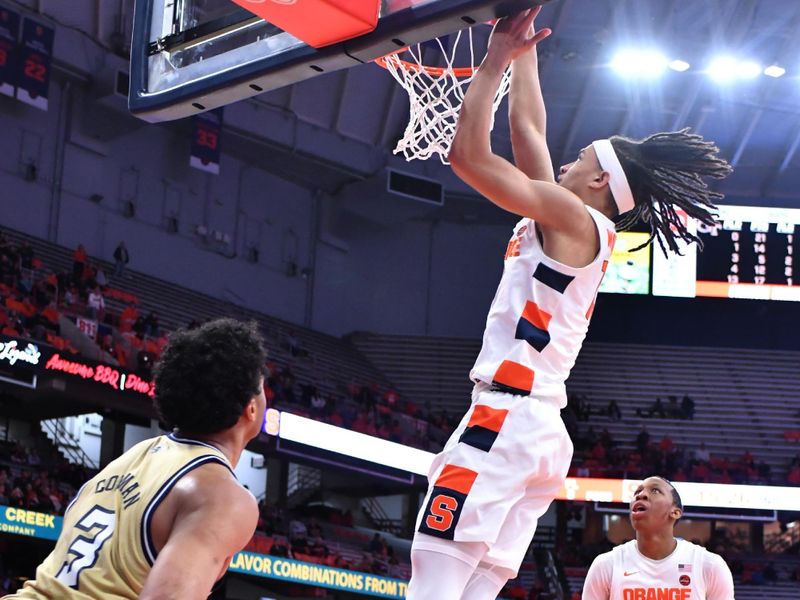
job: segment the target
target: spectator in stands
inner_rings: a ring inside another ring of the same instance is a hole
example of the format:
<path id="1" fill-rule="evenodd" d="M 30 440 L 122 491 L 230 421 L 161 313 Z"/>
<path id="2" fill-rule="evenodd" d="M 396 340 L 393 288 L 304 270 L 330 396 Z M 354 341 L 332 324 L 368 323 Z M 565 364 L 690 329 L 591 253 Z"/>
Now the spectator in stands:
<path id="1" fill-rule="evenodd" d="M 308 352 L 300 346 L 300 342 L 296 334 L 295 330 L 291 329 L 285 334 L 284 346 L 293 357 L 307 356 Z"/>
<path id="2" fill-rule="evenodd" d="M 33 269 L 33 264 L 34 254 L 33 250 L 31 246 L 27 241 L 23 241 L 19 248 L 18 252 L 20 260 L 20 264 L 23 269 Z"/>
<path id="3" fill-rule="evenodd" d="M 607 407 L 606 411 L 607 415 L 610 420 L 617 421 L 621 420 L 621 411 L 615 399 L 611 399 Z"/>
<path id="4" fill-rule="evenodd" d="M 321 419 L 327 416 L 328 412 L 328 407 L 326 398 L 317 390 L 315 390 L 310 399 L 310 413 L 313 418 L 317 419 Z"/>
<path id="5" fill-rule="evenodd" d="M 300 540 L 304 541 L 307 537 L 308 533 L 307 528 L 305 524 L 302 520 L 298 519 L 291 519 L 289 526 L 289 533 L 290 541 L 294 544 L 295 540 Z"/>
<path id="6" fill-rule="evenodd" d="M 73 264 L 72 277 L 75 282 L 80 281 L 83 277 L 85 267 L 87 260 L 87 253 L 83 245 L 79 244 L 73 254 Z"/>
<path id="7" fill-rule="evenodd" d="M 700 447 L 694 450 L 693 457 L 694 461 L 699 462 L 708 462 L 710 459 L 710 453 L 706 447 L 705 443 L 701 441 Z"/>
<path id="8" fill-rule="evenodd" d="M 659 448 L 663 454 L 671 453 L 674 448 L 674 444 L 673 440 L 669 436 L 669 435 L 665 433 L 661 440 L 659 444 Z"/>
<path id="9" fill-rule="evenodd" d="M 369 551 L 373 553 L 377 553 L 381 551 L 384 546 L 384 543 L 379 533 L 375 532 L 369 544 Z"/>
<path id="10" fill-rule="evenodd" d="M 269 551 L 270 555 L 287 558 L 294 558 L 291 550 L 283 538 L 275 537 L 273 543 Z"/>
<path id="11" fill-rule="evenodd" d="M 126 245 L 124 241 L 120 241 L 113 254 L 113 257 L 115 261 L 115 268 L 114 277 L 119 279 L 122 275 L 129 262 L 129 254 Z"/>
<path id="12" fill-rule="evenodd" d="M 69 286 L 66 290 L 63 297 L 64 305 L 67 307 L 71 307 L 76 304 L 79 300 L 79 296 L 77 288 L 74 286 Z"/>
<path id="13" fill-rule="evenodd" d="M 105 272 L 100 264 L 98 264 L 95 271 L 95 276 L 94 278 L 96 283 L 100 288 L 101 290 L 106 288 L 108 285 L 108 281 Z"/>
<path id="14" fill-rule="evenodd" d="M 771 483 L 771 468 L 769 464 L 762 460 L 758 463 L 757 468 L 758 476 L 762 483 Z"/>
<path id="15" fill-rule="evenodd" d="M 640 416 L 653 417 L 654 414 L 656 414 L 663 419 L 666 415 L 663 403 L 660 397 L 657 397 L 656 401 L 652 404 L 650 408 L 646 410 L 637 409 L 636 414 Z"/>
<path id="16" fill-rule="evenodd" d="M 99 321 L 103 319 L 105 312 L 105 303 L 103 295 L 99 287 L 95 286 L 89 293 L 87 309 L 90 317 Z"/>
<path id="17" fill-rule="evenodd" d="M 311 518 L 311 519 L 307 528 L 309 538 L 322 538 L 323 534 L 322 530 L 316 518 Z"/>
<path id="18" fill-rule="evenodd" d="M 775 584 L 778 579 L 778 575 L 773 561 L 769 561 L 764 568 L 763 573 L 764 579 L 767 583 L 771 584 Z"/>
<path id="19" fill-rule="evenodd" d="M 666 408 L 666 413 L 669 418 L 682 418 L 682 410 L 678 402 L 677 396 L 673 395 L 668 395 L 668 404 Z"/>
<path id="20" fill-rule="evenodd" d="M 152 337 L 158 337 L 160 334 L 160 327 L 158 314 L 154 311 L 150 311 L 150 312 L 144 322 L 145 334 Z"/>
<path id="21" fill-rule="evenodd" d="M 695 403 L 688 394 L 685 394 L 681 402 L 681 415 L 683 419 L 693 420 L 694 416 L 695 408 Z"/>
<path id="22" fill-rule="evenodd" d="M 794 486 L 800 486 L 800 465 L 796 464 L 791 467 L 787 476 L 787 484 Z"/>
<path id="23" fill-rule="evenodd" d="M 636 447 L 640 455 L 644 456 L 649 446 L 650 440 L 650 435 L 645 425 L 642 425 L 639 433 L 636 439 Z"/>

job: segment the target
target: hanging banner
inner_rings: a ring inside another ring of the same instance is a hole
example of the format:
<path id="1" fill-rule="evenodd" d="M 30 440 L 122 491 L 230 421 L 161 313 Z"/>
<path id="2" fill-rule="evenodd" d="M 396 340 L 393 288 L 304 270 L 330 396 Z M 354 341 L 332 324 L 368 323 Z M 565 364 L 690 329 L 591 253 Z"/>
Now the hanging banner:
<path id="1" fill-rule="evenodd" d="M 19 36 L 20 16 L 16 13 L 4 8 L 0 7 L 0 94 L 13 97 L 15 93 L 16 83 L 17 47 Z"/>
<path id="2" fill-rule="evenodd" d="M 190 166 L 214 174 L 219 174 L 221 151 L 220 142 L 223 120 L 223 107 L 196 115 L 193 119 L 193 129 L 191 151 Z"/>
<path id="3" fill-rule="evenodd" d="M 52 53 L 55 33 L 53 29 L 25 17 L 22 28 L 22 38 L 19 50 L 19 67 L 17 83 L 16 97 L 21 101 L 42 110 L 48 110 L 48 93 L 51 70 Z"/>

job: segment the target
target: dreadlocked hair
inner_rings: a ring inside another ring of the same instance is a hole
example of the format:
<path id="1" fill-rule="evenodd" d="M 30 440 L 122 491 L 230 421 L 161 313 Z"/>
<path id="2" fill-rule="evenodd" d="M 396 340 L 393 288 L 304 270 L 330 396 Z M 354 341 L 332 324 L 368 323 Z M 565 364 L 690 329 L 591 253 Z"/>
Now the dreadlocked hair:
<path id="1" fill-rule="evenodd" d="M 723 194 L 710 190 L 703 177 L 723 178 L 733 171 L 727 161 L 718 156 L 719 148 L 699 135 L 691 133 L 689 127 L 679 131 L 657 133 L 638 141 L 621 136 L 614 136 L 609 139 L 627 176 L 634 198 L 635 208 L 623 215 L 617 224 L 617 230 L 627 230 L 640 219 L 649 225 L 651 234 L 648 241 L 633 250 L 638 250 L 646 246 L 656 239 L 665 255 L 667 247 L 673 252 L 681 254 L 677 239 L 687 242 L 697 242 L 702 249 L 702 241 L 689 231 L 679 215 L 679 210 L 707 225 L 714 225 L 715 202 L 723 198 Z"/>

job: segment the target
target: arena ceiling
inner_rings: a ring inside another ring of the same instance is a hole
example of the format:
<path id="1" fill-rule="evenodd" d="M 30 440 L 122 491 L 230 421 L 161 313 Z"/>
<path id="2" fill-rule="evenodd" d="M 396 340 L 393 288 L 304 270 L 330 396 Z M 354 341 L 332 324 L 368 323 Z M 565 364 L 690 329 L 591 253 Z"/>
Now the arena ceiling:
<path id="1" fill-rule="evenodd" d="M 548 110 L 548 140 L 555 164 L 569 162 L 581 147 L 595 139 L 617 133 L 638 137 L 657 131 L 690 127 L 716 142 L 735 168 L 735 173 L 719 186 L 733 203 L 800 207 L 800 0 L 554 0 L 542 12 L 538 23 L 555 31 L 540 47 L 541 78 Z M 442 179 L 453 198 L 475 199 L 467 189 L 458 186 L 447 168 L 434 160 L 405 164 L 392 159 L 391 150 L 408 119 L 405 93 L 383 69 L 371 64 L 325 75 L 247 100 L 269 110 L 277 111 L 351 142 L 379 149 L 376 170 L 387 163 L 405 170 Z M 276 172 L 293 179 L 332 189 L 369 173 L 349 163 L 347 151 L 335 157 L 298 153 L 266 137 L 226 146 L 247 160 L 262 143 Z M 668 58 L 685 60 L 692 66 L 682 73 L 668 69 L 657 78 L 623 77 L 609 66 L 614 55 L 621 48 L 656 48 Z M 707 67 L 714 57 L 723 54 L 754 61 L 762 66 L 778 64 L 787 70 L 781 78 L 762 75 L 721 84 L 708 76 Z M 498 114 L 492 142 L 498 152 L 510 157 L 510 142 L 504 102 Z M 110 10 L 108 0 L 78 3 L 86 13 L 80 23 L 102 23 L 101 12 Z M 19 3 L 46 13 L 57 13 L 59 1 L 33 0 Z M 129 20 L 134 2 L 118 0 L 111 11 Z M 98 26 L 88 33 L 109 47 L 109 33 Z M 480 26 L 475 34 L 485 41 L 489 28 Z M 78 8 L 70 3 L 73 16 Z"/>

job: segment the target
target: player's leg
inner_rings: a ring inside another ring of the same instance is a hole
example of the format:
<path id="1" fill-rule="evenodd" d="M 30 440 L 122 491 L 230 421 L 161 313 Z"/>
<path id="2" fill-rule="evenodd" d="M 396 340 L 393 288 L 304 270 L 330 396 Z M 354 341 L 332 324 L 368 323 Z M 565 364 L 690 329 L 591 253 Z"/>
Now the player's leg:
<path id="1" fill-rule="evenodd" d="M 472 575 L 461 596 L 461 600 L 495 600 L 506 583 L 509 580 L 516 576 L 516 572 L 510 569 L 488 563 L 480 563 Z"/>
<path id="2" fill-rule="evenodd" d="M 551 405 L 543 404 L 537 413 L 538 421 L 535 429 L 540 435 L 536 448 L 536 455 L 529 457 L 537 467 L 531 474 L 525 496 L 516 502 L 508 512 L 496 540 L 490 546 L 463 592 L 461 600 L 494 600 L 509 579 L 516 577 L 520 566 L 535 533 L 538 521 L 548 508 L 565 480 L 573 453 L 573 446 L 560 418 L 559 411 Z"/>
<path id="3" fill-rule="evenodd" d="M 460 600 L 462 594 L 487 547 L 485 544 L 472 542 L 444 542 L 435 538 L 425 539 L 431 537 L 418 533 L 414 541 L 419 542 L 420 535 L 423 539 L 425 548 L 421 548 L 419 543 L 411 547 L 412 575 L 406 595 L 406 600 Z M 441 547 L 441 551 L 434 549 L 437 545 Z"/>

